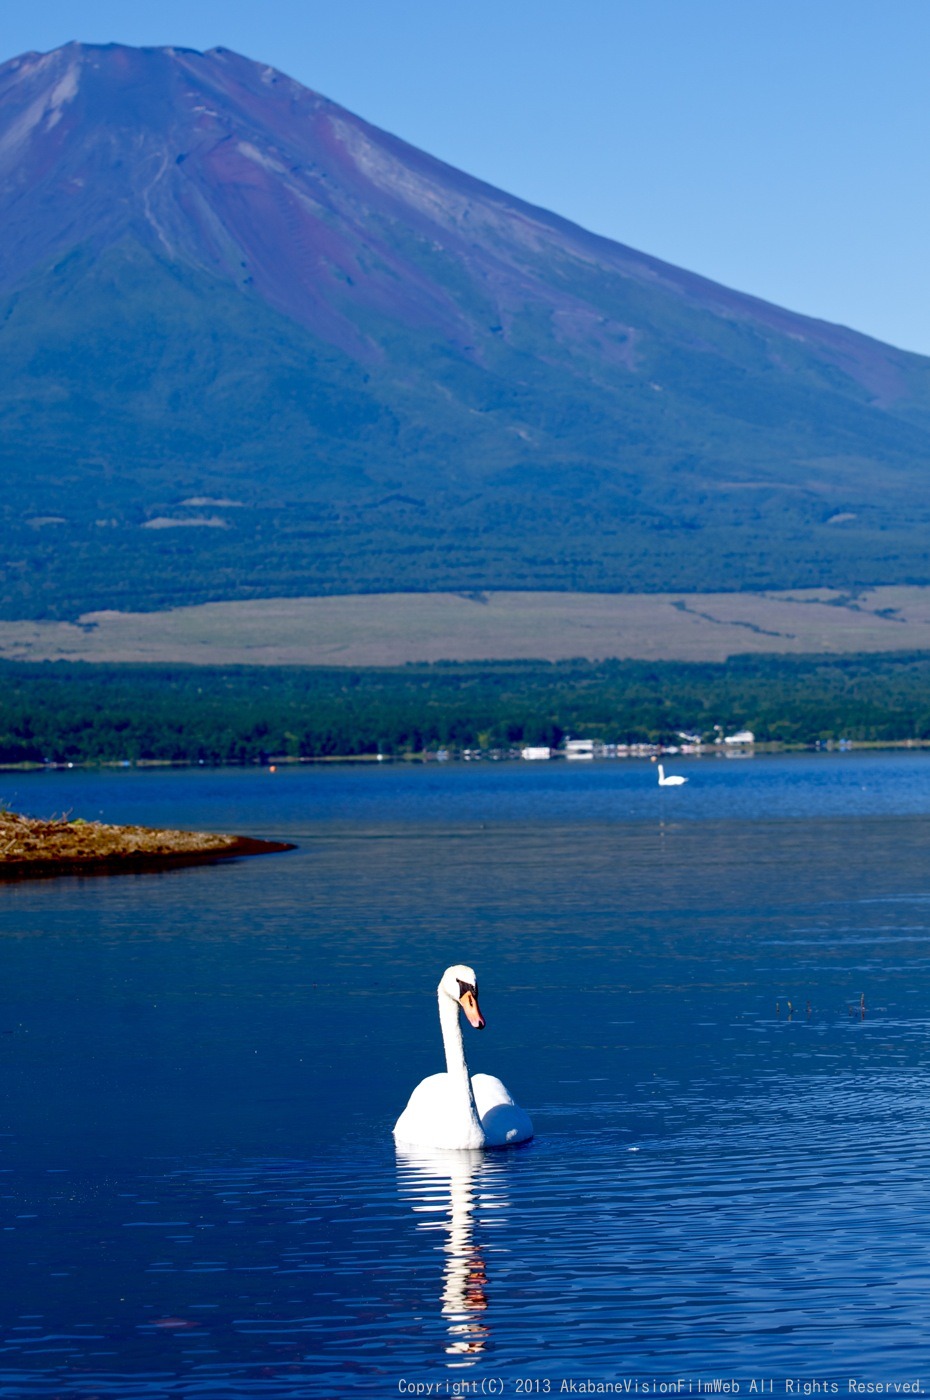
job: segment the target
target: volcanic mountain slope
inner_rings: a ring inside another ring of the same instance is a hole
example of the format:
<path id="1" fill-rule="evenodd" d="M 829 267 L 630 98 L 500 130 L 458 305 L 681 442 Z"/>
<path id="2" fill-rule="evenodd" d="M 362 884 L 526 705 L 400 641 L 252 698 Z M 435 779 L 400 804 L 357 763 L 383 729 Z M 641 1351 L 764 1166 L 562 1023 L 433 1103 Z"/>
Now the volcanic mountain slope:
<path id="1" fill-rule="evenodd" d="M 27 54 L 0 67 L 0 463 L 0 609 L 6 616 L 71 615 L 95 607 L 152 607 L 230 597 L 421 588 L 698 589 L 921 581 L 930 578 L 924 543 L 930 512 L 930 361 L 741 295 L 587 232 L 472 179 L 381 131 L 273 70 L 221 49 L 206 52 L 71 44 L 46 55 Z"/>

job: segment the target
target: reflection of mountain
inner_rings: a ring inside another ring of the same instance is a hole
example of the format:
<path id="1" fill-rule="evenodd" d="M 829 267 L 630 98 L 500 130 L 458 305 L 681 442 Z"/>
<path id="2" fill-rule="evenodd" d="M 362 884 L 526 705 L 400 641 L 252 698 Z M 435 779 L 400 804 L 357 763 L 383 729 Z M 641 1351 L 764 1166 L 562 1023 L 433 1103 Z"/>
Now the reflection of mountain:
<path id="1" fill-rule="evenodd" d="M 440 1307 L 448 1328 L 447 1354 L 455 1358 L 449 1365 L 469 1365 L 472 1358 L 484 1350 L 490 1336 L 490 1327 L 484 1315 L 488 1307 L 487 1274 L 481 1241 L 475 1230 L 482 1224 L 477 1210 L 502 1210 L 507 1204 L 503 1191 L 502 1164 L 479 1150 L 439 1152 L 397 1148 L 399 1192 L 418 1215 L 417 1228 L 441 1233 L 444 1237 L 438 1247 L 445 1253 Z"/>
<path id="2" fill-rule="evenodd" d="M 930 361 L 740 294 L 588 232 L 444 165 L 265 66 L 228 52 L 73 45 L 0 65 L 0 472 L 0 606 L 9 614 L 306 593 L 433 589 L 698 589 L 928 579 L 925 540 L 930 511 Z"/>

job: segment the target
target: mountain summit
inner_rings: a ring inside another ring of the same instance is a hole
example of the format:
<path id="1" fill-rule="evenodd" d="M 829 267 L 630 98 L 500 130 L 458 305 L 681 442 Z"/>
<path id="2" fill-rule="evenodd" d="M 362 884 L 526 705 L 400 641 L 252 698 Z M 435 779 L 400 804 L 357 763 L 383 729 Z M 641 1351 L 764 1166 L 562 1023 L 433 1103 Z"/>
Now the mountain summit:
<path id="1" fill-rule="evenodd" d="M 151 607 L 225 597 L 421 588 L 689 589 L 892 582 L 927 578 L 923 539 L 930 512 L 930 361 L 737 293 L 592 234 L 442 164 L 275 71 L 230 52 L 68 45 L 47 55 L 26 54 L 0 67 L 0 401 L 3 412 L 0 607 L 8 616 L 64 614 L 100 606 Z"/>

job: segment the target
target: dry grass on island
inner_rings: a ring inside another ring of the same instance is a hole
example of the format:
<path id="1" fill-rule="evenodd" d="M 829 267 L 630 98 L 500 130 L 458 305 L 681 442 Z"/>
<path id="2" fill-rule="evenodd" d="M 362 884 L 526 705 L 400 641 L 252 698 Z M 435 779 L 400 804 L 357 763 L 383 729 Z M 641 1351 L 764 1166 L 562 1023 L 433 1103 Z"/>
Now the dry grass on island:
<path id="1" fill-rule="evenodd" d="M 0 879 L 73 873 L 85 874 L 148 870 L 293 849 L 290 844 L 224 834 L 113 825 L 79 819 L 41 820 L 0 810 Z"/>

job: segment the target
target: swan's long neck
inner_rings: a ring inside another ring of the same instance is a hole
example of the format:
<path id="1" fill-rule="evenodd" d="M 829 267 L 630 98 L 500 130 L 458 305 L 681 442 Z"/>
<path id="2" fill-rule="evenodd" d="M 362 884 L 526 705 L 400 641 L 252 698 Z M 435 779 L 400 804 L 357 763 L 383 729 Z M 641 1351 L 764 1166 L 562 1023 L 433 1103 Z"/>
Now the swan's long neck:
<path id="1" fill-rule="evenodd" d="M 464 1051 L 464 1045 L 459 1016 L 459 1005 L 449 996 L 440 990 L 438 997 L 439 1007 L 439 1016 L 445 1053 L 447 1072 L 452 1080 L 469 1082 L 468 1070 Z"/>
<path id="2" fill-rule="evenodd" d="M 465 1055 L 458 1003 L 440 989 L 438 997 L 440 1023 L 446 1060 L 446 1067 L 452 1093 L 461 1096 L 461 1102 L 478 1127 L 479 1122 Z"/>

